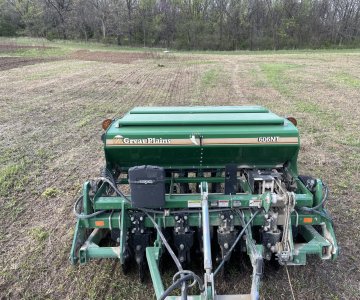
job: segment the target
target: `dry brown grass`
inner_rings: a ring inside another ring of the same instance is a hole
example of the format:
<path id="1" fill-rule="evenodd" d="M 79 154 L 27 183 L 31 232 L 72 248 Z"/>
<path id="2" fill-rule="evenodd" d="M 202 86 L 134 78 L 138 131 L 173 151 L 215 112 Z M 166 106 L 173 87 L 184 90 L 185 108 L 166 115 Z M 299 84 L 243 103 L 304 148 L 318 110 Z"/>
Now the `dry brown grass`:
<path id="1" fill-rule="evenodd" d="M 296 299 L 360 299 L 359 229 L 360 211 L 359 207 L 360 191 L 359 177 L 360 145 L 358 129 L 360 125 L 360 53 L 344 51 L 340 53 L 325 52 L 243 55 L 190 54 L 176 54 L 165 60 L 159 56 L 151 57 L 139 55 L 124 64 L 121 59 L 111 62 L 78 60 L 74 59 L 41 63 L 0 71 L 0 214 L 2 222 L 0 233 L 1 246 L 0 291 L 1 299 L 44 299 L 146 299 L 154 297 L 150 278 L 145 285 L 138 283 L 135 270 L 129 277 L 122 277 L 119 262 L 105 260 L 74 268 L 69 264 L 68 260 L 75 220 L 71 212 L 74 199 L 83 181 L 97 175 L 103 163 L 102 146 L 100 141 L 101 121 L 108 117 L 119 116 L 134 106 L 159 105 L 230 105 L 253 104 L 263 105 L 280 114 L 294 115 L 298 118 L 302 139 L 302 148 L 299 159 L 300 172 L 320 176 L 329 184 L 331 191 L 329 209 L 334 218 L 341 253 L 337 262 L 322 262 L 315 258 L 310 258 L 306 267 L 289 268 Z M 263 299 L 290 299 L 290 292 L 285 271 L 268 268 L 261 290 Z M 231 278 L 218 285 L 219 293 L 248 292 L 251 271 L 244 263 L 241 271 L 231 268 Z M 107 54 L 117 58 L 119 54 Z"/>

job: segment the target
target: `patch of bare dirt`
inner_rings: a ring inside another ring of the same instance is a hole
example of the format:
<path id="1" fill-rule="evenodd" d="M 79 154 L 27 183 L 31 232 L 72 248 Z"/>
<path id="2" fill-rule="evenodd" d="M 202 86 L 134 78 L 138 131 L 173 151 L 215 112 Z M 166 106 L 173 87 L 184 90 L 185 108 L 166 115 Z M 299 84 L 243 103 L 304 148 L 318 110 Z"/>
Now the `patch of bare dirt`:
<path id="1" fill-rule="evenodd" d="M 23 45 L 11 44 L 0 44 L 0 53 L 3 52 L 8 52 L 25 49 L 40 49 L 40 50 L 53 48 L 54 47 L 40 46 Z"/>
<path id="2" fill-rule="evenodd" d="M 40 63 L 52 61 L 57 60 L 55 59 L 50 59 L 32 58 L 12 57 L 0 57 L 0 71 L 23 67 L 23 66 L 32 65 Z"/>
<path id="3" fill-rule="evenodd" d="M 129 64 L 135 61 L 139 60 L 150 59 L 154 59 L 159 57 L 159 54 L 154 53 L 150 52 L 138 52 L 140 53 L 132 52 L 118 52 L 96 51 L 82 50 L 78 50 L 70 55 L 70 58 L 78 60 L 91 61 L 106 62 L 124 64 Z"/>

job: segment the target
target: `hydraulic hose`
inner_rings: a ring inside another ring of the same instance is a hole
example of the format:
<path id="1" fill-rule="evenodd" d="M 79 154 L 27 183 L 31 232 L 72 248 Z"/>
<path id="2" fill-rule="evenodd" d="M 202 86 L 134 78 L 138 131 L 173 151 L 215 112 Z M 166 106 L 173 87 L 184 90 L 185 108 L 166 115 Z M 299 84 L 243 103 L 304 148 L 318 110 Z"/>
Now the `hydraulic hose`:
<path id="1" fill-rule="evenodd" d="M 323 217 L 330 221 L 332 224 L 333 220 L 332 219 L 324 208 L 324 205 L 328 198 L 329 190 L 327 184 L 326 185 L 323 181 L 323 187 L 325 192 L 323 198 L 320 203 L 313 207 L 302 207 L 298 209 L 305 212 L 315 213 L 318 214 Z M 320 211 L 318 210 L 319 208 L 323 210 L 324 211 Z"/>
<path id="2" fill-rule="evenodd" d="M 103 172 L 101 177 L 97 179 L 106 182 L 113 188 L 116 193 L 122 197 L 130 204 L 130 200 L 117 188 L 113 177 L 111 173 L 108 169 L 105 168 Z M 74 215 L 79 219 L 88 219 L 99 215 L 105 212 L 106 210 L 97 211 L 93 213 L 86 215 L 82 214 L 77 211 L 77 207 L 81 199 L 82 200 L 84 195 L 80 195 L 75 202 L 73 210 Z"/>
<path id="3" fill-rule="evenodd" d="M 80 195 L 75 202 L 73 209 L 73 212 L 75 216 L 79 219 L 88 219 L 101 214 L 105 212 L 105 210 L 98 211 L 91 214 L 86 215 L 77 212 L 77 207 L 80 201 L 81 200 L 83 199 L 83 195 Z"/>
<path id="4" fill-rule="evenodd" d="M 193 275 L 191 274 L 187 274 L 189 275 L 184 275 L 184 276 L 180 278 L 171 285 L 170 286 L 160 297 L 159 300 L 163 300 L 171 294 L 171 292 L 178 288 L 180 288 L 183 283 L 186 283 L 186 281 L 193 279 Z"/>
<path id="5" fill-rule="evenodd" d="M 204 290 L 203 282 L 202 281 L 199 276 L 194 273 L 193 271 L 188 270 L 184 270 L 182 271 L 178 271 L 178 272 L 174 274 L 173 278 L 173 282 L 175 282 L 177 277 L 183 275 L 192 275 L 194 280 L 193 283 L 192 283 L 188 286 L 189 288 L 194 286 L 197 283 L 201 292 L 205 291 Z"/>
<path id="6" fill-rule="evenodd" d="M 142 211 L 146 214 L 153 224 L 157 231 L 162 241 L 170 255 L 174 261 L 180 273 L 184 271 L 180 262 L 169 244 L 163 234 L 160 228 L 156 222 L 145 209 L 138 208 L 138 210 Z M 184 282 L 184 280 L 180 282 L 183 286 L 182 291 L 182 299 L 186 300 L 187 298 L 187 292 L 186 279 Z M 167 296 L 163 297 L 163 296 L 166 292 L 167 294 L 168 288 L 160 298 L 161 299 L 165 299 L 166 297 Z M 191 277 L 188 278 L 194 278 L 192 274 L 187 275 Z M 186 276 L 181 275 L 182 277 L 178 280 L 180 280 Z M 175 289 L 177 286 L 173 288 Z"/>
<path id="7" fill-rule="evenodd" d="M 312 208 L 312 209 L 317 210 L 319 208 L 323 208 L 325 203 L 326 202 L 328 198 L 329 190 L 327 184 L 323 182 L 322 184 L 323 186 L 324 191 L 325 191 L 322 201 L 317 205 L 313 207 Z"/>
<path id="8" fill-rule="evenodd" d="M 171 248 L 171 247 L 167 241 L 161 230 L 159 226 L 156 222 L 150 215 L 147 211 L 146 209 L 142 209 L 138 208 L 138 210 L 143 211 L 148 217 L 153 224 L 159 235 L 162 241 L 166 248 L 176 265 L 179 271 L 183 271 L 183 269 L 179 260 L 172 249 Z"/>
<path id="9" fill-rule="evenodd" d="M 234 249 L 236 245 L 237 244 L 247 228 L 255 217 L 260 211 L 261 210 L 259 210 L 255 212 L 250 219 L 246 224 L 238 235 L 235 241 L 223 259 L 217 268 L 214 272 L 214 276 L 218 275 L 217 274 L 221 269 L 224 265 L 231 253 Z"/>
<path id="10" fill-rule="evenodd" d="M 130 199 L 125 196 L 116 186 L 113 181 L 106 177 L 102 177 L 98 178 L 98 179 L 108 183 L 114 190 L 117 194 L 123 198 L 129 203 L 131 203 Z"/>

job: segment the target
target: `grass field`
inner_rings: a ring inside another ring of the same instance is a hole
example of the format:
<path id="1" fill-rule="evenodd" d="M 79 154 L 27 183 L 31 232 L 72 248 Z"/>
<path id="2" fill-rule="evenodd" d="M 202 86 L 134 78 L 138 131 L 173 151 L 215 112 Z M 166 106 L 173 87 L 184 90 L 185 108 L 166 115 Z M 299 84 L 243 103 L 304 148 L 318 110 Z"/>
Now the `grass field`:
<path id="1" fill-rule="evenodd" d="M 153 299 L 154 295 L 150 278 L 143 284 L 138 283 L 136 271 L 124 278 L 117 261 L 103 260 L 79 267 L 70 266 L 68 259 L 75 222 L 72 210 L 74 200 L 84 180 L 97 176 L 104 161 L 100 139 L 102 119 L 121 115 L 134 106 L 199 105 L 234 105 L 251 104 L 264 105 L 278 114 L 296 116 L 301 134 L 301 150 L 299 161 L 300 173 L 320 176 L 329 185 L 331 192 L 328 208 L 333 217 L 341 252 L 336 262 L 323 262 L 311 257 L 305 267 L 288 267 L 296 299 L 360 299 L 360 133 L 360 50 L 324 51 L 306 51 L 211 53 L 164 53 L 158 49 L 120 49 L 94 44 L 47 42 L 36 40 L 2 38 L 0 43 L 0 216 L 1 221 L 0 236 L 0 299 Z M 262 299 L 290 299 L 289 283 L 284 269 L 267 268 L 261 289 Z M 219 284 L 218 289 L 220 293 L 248 292 L 251 272 L 249 266 L 241 263 L 242 269 L 231 268 L 229 279 Z"/>

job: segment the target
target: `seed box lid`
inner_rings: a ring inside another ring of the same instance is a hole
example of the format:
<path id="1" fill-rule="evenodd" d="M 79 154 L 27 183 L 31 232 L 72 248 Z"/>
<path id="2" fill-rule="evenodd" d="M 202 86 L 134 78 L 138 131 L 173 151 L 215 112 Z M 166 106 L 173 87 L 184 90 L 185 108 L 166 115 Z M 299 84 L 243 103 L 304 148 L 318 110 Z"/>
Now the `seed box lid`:
<path id="1" fill-rule="evenodd" d="M 181 114 L 190 113 L 188 114 L 197 113 L 195 114 L 202 113 L 266 113 L 270 111 L 262 106 L 196 106 L 192 107 L 180 106 L 174 106 L 172 107 L 136 107 L 131 110 L 129 114 Z"/>
<path id="2" fill-rule="evenodd" d="M 270 112 L 266 109 L 260 106 L 239 106 L 231 107 L 227 106 L 221 107 L 209 107 L 204 106 L 200 107 L 143 107 L 135 108 L 118 121 L 119 126 L 151 126 L 174 125 L 180 126 L 195 125 L 284 125 L 284 119 Z"/>

